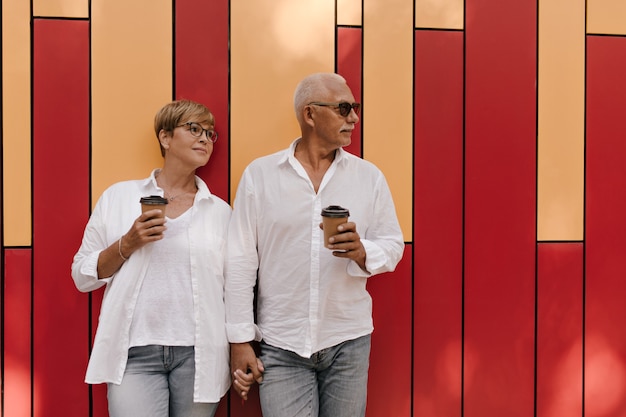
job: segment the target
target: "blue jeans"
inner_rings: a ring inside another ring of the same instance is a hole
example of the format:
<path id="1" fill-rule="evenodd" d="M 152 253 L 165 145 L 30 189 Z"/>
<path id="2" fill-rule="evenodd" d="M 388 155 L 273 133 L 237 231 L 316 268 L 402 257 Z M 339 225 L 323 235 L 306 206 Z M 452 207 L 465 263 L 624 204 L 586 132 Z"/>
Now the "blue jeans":
<path id="1" fill-rule="evenodd" d="M 265 371 L 260 388 L 261 405 L 264 417 L 354 417 L 365 416 L 370 348 L 371 340 L 370 334 L 314 353 L 311 358 L 304 358 L 292 352 L 261 343 L 261 359 L 264 364 Z"/>
<path id="2" fill-rule="evenodd" d="M 194 403 L 193 399 L 195 368 L 194 346 L 150 346 L 130 347 L 125 373 L 121 385 L 116 385 L 111 383 L 107 383 L 107 392 L 110 417 L 213 417 L 219 403 Z"/>

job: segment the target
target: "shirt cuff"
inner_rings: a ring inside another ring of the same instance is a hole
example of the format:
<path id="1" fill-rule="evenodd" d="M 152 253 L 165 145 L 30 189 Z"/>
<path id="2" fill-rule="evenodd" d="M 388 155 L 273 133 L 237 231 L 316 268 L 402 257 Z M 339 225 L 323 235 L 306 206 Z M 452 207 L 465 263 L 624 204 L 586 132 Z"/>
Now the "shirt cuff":
<path id="1" fill-rule="evenodd" d="M 384 268 L 386 264 L 386 256 L 383 250 L 377 244 L 365 239 L 361 239 L 361 243 L 362 243 L 366 253 L 366 261 L 365 265 L 367 271 L 363 271 L 356 262 L 349 262 L 347 271 L 349 275 L 357 277 L 368 277 L 384 271 Z"/>
<path id="2" fill-rule="evenodd" d="M 259 341 L 263 338 L 260 330 L 255 324 L 251 323 L 249 324 L 226 324 L 226 331 L 229 344 L 230 343 L 243 343 L 253 341 L 251 340 Z"/>

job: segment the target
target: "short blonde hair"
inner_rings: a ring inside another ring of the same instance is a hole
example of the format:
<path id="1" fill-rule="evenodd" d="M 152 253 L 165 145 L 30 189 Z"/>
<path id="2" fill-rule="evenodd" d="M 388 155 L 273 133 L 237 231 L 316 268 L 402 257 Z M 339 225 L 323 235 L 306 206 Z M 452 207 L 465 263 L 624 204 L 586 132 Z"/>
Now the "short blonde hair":
<path id="1" fill-rule="evenodd" d="M 158 140 L 160 131 L 172 132 L 178 126 L 189 121 L 196 122 L 200 124 L 206 124 L 213 128 L 215 127 L 215 120 L 213 115 L 209 109 L 204 105 L 190 100 L 183 99 L 170 102 L 161 108 L 157 113 L 154 120 L 154 125 L 155 133 Z M 165 151 L 161 145 L 159 139 L 159 144 L 162 156 L 165 156 Z"/>

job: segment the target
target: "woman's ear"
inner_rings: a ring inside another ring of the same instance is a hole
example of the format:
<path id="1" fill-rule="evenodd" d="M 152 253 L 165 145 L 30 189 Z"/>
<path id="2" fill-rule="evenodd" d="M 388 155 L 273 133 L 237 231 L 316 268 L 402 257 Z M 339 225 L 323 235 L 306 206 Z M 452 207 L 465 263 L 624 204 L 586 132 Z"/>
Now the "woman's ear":
<path id="1" fill-rule="evenodd" d="M 163 149 L 168 149 L 169 147 L 169 142 L 171 138 L 171 134 L 170 134 L 163 129 L 162 128 L 159 132 L 158 138 L 161 145 Z"/>

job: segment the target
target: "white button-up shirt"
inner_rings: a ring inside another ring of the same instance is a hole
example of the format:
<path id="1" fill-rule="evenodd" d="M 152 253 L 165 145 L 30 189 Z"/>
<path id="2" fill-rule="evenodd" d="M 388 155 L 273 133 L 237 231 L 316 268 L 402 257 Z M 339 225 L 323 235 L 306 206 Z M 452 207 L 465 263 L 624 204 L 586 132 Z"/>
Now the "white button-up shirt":
<path id="1" fill-rule="evenodd" d="M 366 280 L 372 275 L 394 270 L 403 254 L 404 242 L 389 188 L 381 171 L 371 163 L 339 149 L 317 192 L 304 169 L 294 155 L 297 139 L 288 149 L 253 161 L 244 171 L 237 192 L 229 230 L 225 293 L 228 340 L 237 343 L 263 339 L 268 344 L 308 357 L 318 351 L 373 332 L 372 301 L 366 289 Z M 350 221 L 355 222 L 366 253 L 366 273 L 352 260 L 334 257 L 331 251 L 323 246 L 323 231 L 319 228 L 322 207 L 337 205 L 350 209 Z M 258 273 L 257 325 L 253 322 L 253 307 L 254 288 Z"/>
<path id="2" fill-rule="evenodd" d="M 140 288 L 144 279 L 152 248 L 149 244 L 134 252 L 113 276 L 103 279 L 97 278 L 97 264 L 100 253 L 127 232 L 134 221 L 141 213 L 139 198 L 149 195 L 163 195 L 163 190 L 157 186 L 155 178 L 156 169 L 148 179 L 121 182 L 113 185 L 106 190 L 97 203 L 85 229 L 82 243 L 72 263 L 72 274 L 76 287 L 83 292 L 92 291 L 106 285 L 97 331 L 87 371 L 85 382 L 94 384 L 107 382 L 120 384 L 126 367 L 129 345 L 129 332 Z M 193 206 L 191 224 L 188 230 L 195 323 L 195 366 L 194 402 L 218 402 L 230 386 L 229 349 L 224 326 L 225 317 L 223 298 L 225 243 L 231 211 L 229 204 L 211 194 L 206 184 L 196 176 L 197 191 Z"/>

